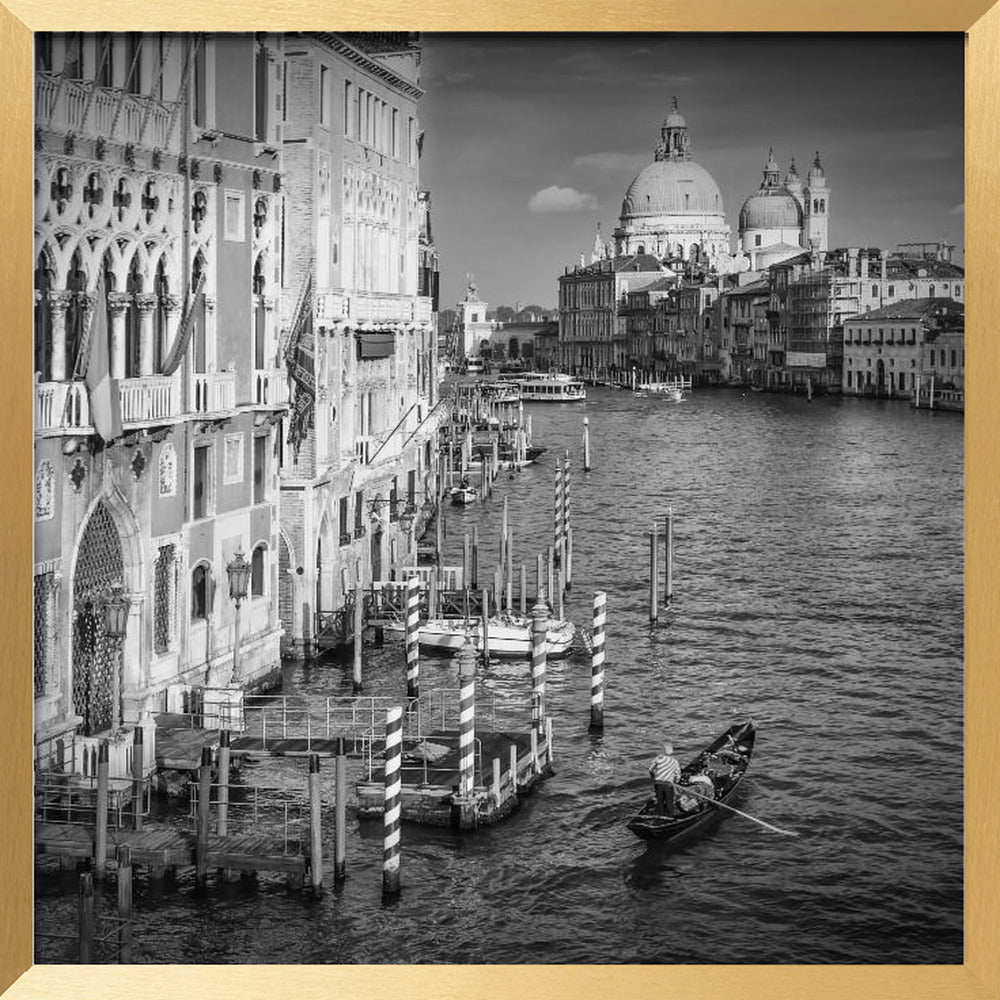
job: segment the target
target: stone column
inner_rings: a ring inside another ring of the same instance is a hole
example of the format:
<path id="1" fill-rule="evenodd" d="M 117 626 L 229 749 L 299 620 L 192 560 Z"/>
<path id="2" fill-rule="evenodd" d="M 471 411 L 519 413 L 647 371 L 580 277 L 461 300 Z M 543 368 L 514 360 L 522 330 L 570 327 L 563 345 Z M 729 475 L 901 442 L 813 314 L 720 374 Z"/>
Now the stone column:
<path id="1" fill-rule="evenodd" d="M 275 336 L 276 298 L 272 296 L 266 296 L 261 299 L 265 317 L 264 324 L 264 369 L 273 369 L 281 367 L 276 356 L 276 345 L 277 341 Z"/>
<path id="2" fill-rule="evenodd" d="M 163 342 L 161 346 L 161 358 L 165 361 L 171 348 L 175 343 L 182 315 L 182 304 L 179 296 L 169 295 L 165 298 L 166 314 L 166 320 L 163 332 Z"/>
<path id="3" fill-rule="evenodd" d="M 52 340 L 51 373 L 49 381 L 62 381 L 67 378 L 66 361 L 66 311 L 74 293 L 67 291 L 49 291 L 48 296 L 51 318 L 51 334 Z M 76 359 L 70 359 L 72 364 Z"/>
<path id="4" fill-rule="evenodd" d="M 158 299 L 154 293 L 147 293 L 136 297 L 136 305 L 139 312 L 139 375 L 148 376 L 153 374 L 153 315 Z"/>
<path id="5" fill-rule="evenodd" d="M 120 292 L 110 292 L 107 297 L 111 314 L 110 318 L 111 328 L 111 348 L 110 355 L 111 377 L 122 380 L 125 376 L 125 313 L 131 299 L 131 294 Z"/>

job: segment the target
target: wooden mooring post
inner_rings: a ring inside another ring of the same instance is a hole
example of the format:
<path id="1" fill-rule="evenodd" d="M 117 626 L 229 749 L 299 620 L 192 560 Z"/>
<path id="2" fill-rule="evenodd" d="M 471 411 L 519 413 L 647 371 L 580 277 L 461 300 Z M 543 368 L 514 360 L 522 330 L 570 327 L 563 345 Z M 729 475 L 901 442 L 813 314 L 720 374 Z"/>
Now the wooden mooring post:
<path id="1" fill-rule="evenodd" d="M 657 592 L 658 588 L 658 536 L 655 521 L 649 537 L 650 543 L 650 567 L 649 590 L 649 614 L 651 622 L 657 622 L 659 612 Z"/>
<path id="2" fill-rule="evenodd" d="M 355 594 L 353 632 L 354 637 L 353 658 L 353 694 L 359 694 L 362 690 L 362 665 L 364 618 L 364 594 L 361 582 L 357 581 L 355 588 Z"/>
<path id="3" fill-rule="evenodd" d="M 481 591 L 482 597 L 482 613 L 481 617 L 482 631 L 482 637 L 481 648 L 483 663 L 485 667 L 489 667 L 490 661 L 490 649 L 488 623 L 489 625 L 490 601 L 489 590 L 485 588 Z"/>
<path id="4" fill-rule="evenodd" d="M 572 587 L 573 547 L 573 529 L 568 525 L 565 540 L 565 576 L 564 585 L 566 591 L 570 591 Z"/>
<path id="5" fill-rule="evenodd" d="M 520 577 L 519 600 L 519 611 L 522 616 L 526 614 L 527 608 L 527 566 L 523 561 L 520 565 Z"/>
<path id="6" fill-rule="evenodd" d="M 228 835 L 228 810 L 231 761 L 230 732 L 224 729 L 219 731 L 218 768 L 217 809 L 217 822 L 216 831 L 218 836 L 223 837 Z"/>
<path id="7" fill-rule="evenodd" d="M 583 417 L 583 450 L 584 454 L 583 461 L 583 470 L 586 474 L 591 471 L 590 438 L 589 417 Z"/>
<path id="8" fill-rule="evenodd" d="M 323 887 L 322 828 L 322 807 L 320 793 L 320 760 L 318 754 L 311 754 L 309 760 L 308 790 L 310 811 L 309 825 L 310 831 L 310 854 L 309 858 L 310 874 L 310 886 L 313 896 L 318 897 L 322 895 Z"/>
<path id="9" fill-rule="evenodd" d="M 94 870 L 95 876 L 98 881 L 104 878 L 107 850 L 107 834 L 109 787 L 109 748 L 106 740 L 101 740 L 98 746 L 97 787 L 96 792 Z"/>
<path id="10" fill-rule="evenodd" d="M 201 762 L 199 770 L 198 798 L 197 803 L 196 846 L 195 854 L 196 866 L 196 885 L 203 887 L 207 879 L 209 827 L 212 767 L 212 749 L 206 745 L 202 750 Z"/>
<path id="11" fill-rule="evenodd" d="M 343 737 L 338 737 L 336 747 L 335 770 L 335 839 L 334 876 L 335 880 L 341 880 L 346 877 L 346 745 Z"/>
<path id="12" fill-rule="evenodd" d="M 117 872 L 118 958 L 120 964 L 130 964 L 132 960 L 132 921 L 133 899 L 131 848 L 128 844 L 120 844 L 116 850 Z"/>
<path id="13" fill-rule="evenodd" d="M 669 507 L 666 519 L 665 560 L 665 593 L 664 597 L 667 604 L 671 602 L 673 595 L 673 516 L 672 507 Z"/>
<path id="14" fill-rule="evenodd" d="M 93 964 L 94 944 L 95 908 L 93 874 L 89 872 L 84 872 L 79 876 L 78 895 L 78 924 L 79 958 L 80 964 Z"/>
<path id="15" fill-rule="evenodd" d="M 133 804 L 133 829 L 140 832 L 143 827 L 144 795 L 144 743 L 143 728 L 141 724 L 137 723 L 133 732 L 132 774 L 133 784 L 132 792 Z"/>

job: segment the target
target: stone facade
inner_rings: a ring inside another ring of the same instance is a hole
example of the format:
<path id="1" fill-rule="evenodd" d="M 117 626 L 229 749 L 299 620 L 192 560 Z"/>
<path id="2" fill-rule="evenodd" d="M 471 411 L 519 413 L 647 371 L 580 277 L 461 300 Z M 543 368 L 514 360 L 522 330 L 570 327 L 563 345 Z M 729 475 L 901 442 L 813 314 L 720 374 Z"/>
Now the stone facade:
<path id="1" fill-rule="evenodd" d="M 277 669 L 280 626 L 273 597 L 278 585 L 276 423 L 285 409 L 285 381 L 277 370 L 274 313 L 282 199 L 274 153 L 278 124 L 273 113 L 282 39 L 264 35 L 190 36 L 68 34 L 39 36 L 36 52 L 35 353 L 35 725 L 40 746 L 68 734 L 97 735 L 166 707 L 172 685 L 225 684 L 233 677 L 236 611 L 228 592 L 226 566 L 239 549 L 253 565 L 251 590 L 243 603 L 237 680 L 251 684 Z M 82 376 L 102 352 L 121 408 L 121 434 L 102 442 Z M 104 607 L 119 592 L 127 602 L 127 627 L 120 641 L 105 635 Z M 191 335 L 175 366 L 173 354 L 182 328 Z"/>

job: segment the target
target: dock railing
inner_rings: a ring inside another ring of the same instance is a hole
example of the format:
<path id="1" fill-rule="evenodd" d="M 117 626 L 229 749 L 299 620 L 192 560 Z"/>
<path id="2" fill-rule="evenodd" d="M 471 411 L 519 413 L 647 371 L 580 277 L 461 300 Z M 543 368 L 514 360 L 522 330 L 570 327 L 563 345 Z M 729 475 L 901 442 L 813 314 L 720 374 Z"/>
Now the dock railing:
<path id="1" fill-rule="evenodd" d="M 264 837 L 281 843 L 282 854 L 298 854 L 309 839 L 309 803 L 305 789 L 270 786 L 246 785 L 230 783 L 227 787 L 228 797 L 226 803 L 226 836 L 253 835 L 257 838 Z M 190 781 L 189 785 L 190 805 L 187 817 L 193 833 L 197 822 L 200 790 L 199 781 Z M 220 783 L 211 783 L 210 788 L 209 816 L 214 818 L 210 828 L 218 832 Z M 333 803 L 322 801 L 323 809 Z"/>

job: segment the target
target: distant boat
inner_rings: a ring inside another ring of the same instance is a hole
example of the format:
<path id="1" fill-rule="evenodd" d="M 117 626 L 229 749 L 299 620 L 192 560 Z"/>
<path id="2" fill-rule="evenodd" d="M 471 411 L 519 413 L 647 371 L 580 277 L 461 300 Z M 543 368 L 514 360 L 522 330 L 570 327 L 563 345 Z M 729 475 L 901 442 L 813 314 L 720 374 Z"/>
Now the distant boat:
<path id="1" fill-rule="evenodd" d="M 484 369 L 482 361 L 477 359 L 468 359 L 466 367 L 467 374 L 474 375 L 482 373 Z"/>
<path id="2" fill-rule="evenodd" d="M 583 381 L 563 373 L 527 373 L 516 380 L 520 390 L 520 399 L 524 402 L 568 402 L 583 401 L 587 398 Z"/>
<path id="3" fill-rule="evenodd" d="M 469 486 L 458 486 L 450 488 L 449 495 L 452 504 L 462 506 L 471 504 L 479 498 L 479 492 L 477 488 Z"/>
<path id="4" fill-rule="evenodd" d="M 679 402 L 684 398 L 683 391 L 692 389 L 690 379 L 679 378 L 668 382 L 655 382 L 645 383 L 638 386 L 639 390 L 663 397 L 670 401 Z"/>

